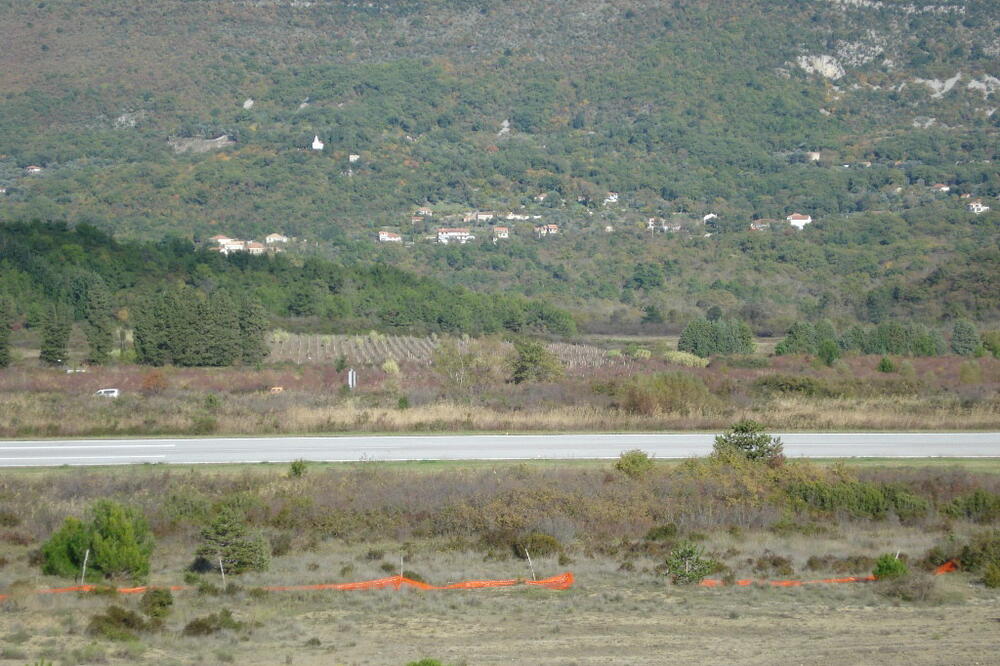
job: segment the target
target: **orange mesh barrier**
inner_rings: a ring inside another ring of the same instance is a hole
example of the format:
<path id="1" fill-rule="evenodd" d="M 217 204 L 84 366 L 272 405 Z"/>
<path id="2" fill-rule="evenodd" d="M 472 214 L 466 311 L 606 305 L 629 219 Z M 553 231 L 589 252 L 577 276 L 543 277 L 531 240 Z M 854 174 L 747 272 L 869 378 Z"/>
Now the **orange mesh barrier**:
<path id="1" fill-rule="evenodd" d="M 958 570 L 958 565 L 957 561 L 953 560 L 949 560 L 938 567 L 934 570 L 933 575 L 941 575 L 947 573 L 953 572 Z"/>
<path id="2" fill-rule="evenodd" d="M 738 586 L 749 586 L 755 584 L 777 587 L 796 587 L 814 584 L 828 584 L 870 582 L 877 580 L 873 575 L 867 576 L 857 576 L 808 580 L 803 581 L 791 580 L 763 581 L 756 581 L 752 579 L 742 579 L 734 581 L 731 585 Z M 951 560 L 938 567 L 933 571 L 934 576 L 957 571 L 958 567 L 957 561 Z M 700 586 L 713 588 L 727 586 L 722 580 L 714 579 L 705 579 L 699 583 Z"/>
<path id="3" fill-rule="evenodd" d="M 563 574 L 542 580 L 532 581 L 521 579 L 483 580 L 465 581 L 442 586 L 436 586 L 406 578 L 398 575 L 380 579 L 359 582 L 280 586 L 264 586 L 260 589 L 273 592 L 284 591 L 304 591 L 335 590 L 342 591 L 382 589 L 391 587 L 397 590 L 404 586 L 424 590 L 441 590 L 474 589 L 505 587 L 520 585 L 532 586 L 555 590 L 567 590 L 574 584 L 575 579 L 572 573 L 568 572 Z M 93 592 L 102 588 L 96 585 L 87 584 L 75 586 L 37 590 L 35 594 L 56 594 L 76 592 Z M 146 586 L 115 588 L 118 594 L 140 594 L 151 588 Z M 174 591 L 182 591 L 192 589 L 188 586 L 170 586 L 165 588 Z M 0 601 L 8 598 L 8 594 L 0 594 Z"/>

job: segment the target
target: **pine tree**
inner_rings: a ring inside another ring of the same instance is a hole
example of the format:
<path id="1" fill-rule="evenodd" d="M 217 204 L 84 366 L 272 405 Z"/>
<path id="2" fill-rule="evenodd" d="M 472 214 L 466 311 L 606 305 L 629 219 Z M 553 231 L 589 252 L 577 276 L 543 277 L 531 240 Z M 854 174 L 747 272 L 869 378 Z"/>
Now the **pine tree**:
<path id="1" fill-rule="evenodd" d="M 84 307 L 84 318 L 86 323 L 85 332 L 88 344 L 88 361 L 97 364 L 102 364 L 106 362 L 113 347 L 113 329 L 110 294 L 102 281 L 91 283 L 87 291 Z"/>
<path id="2" fill-rule="evenodd" d="M 239 302 L 239 313 L 240 349 L 241 359 L 244 364 L 252 365 L 263 361 L 268 352 L 265 336 L 267 328 L 267 318 L 265 310 L 260 303 L 244 295 Z"/>
<path id="3" fill-rule="evenodd" d="M 979 347 L 980 342 L 979 335 L 973 323 L 965 319 L 961 319 L 956 321 L 954 325 L 951 343 L 951 348 L 954 353 L 963 356 L 970 356 L 974 355 Z"/>
<path id="4" fill-rule="evenodd" d="M 202 530 L 203 545 L 197 549 L 197 555 L 215 567 L 221 561 L 226 573 L 237 574 L 252 570 L 266 571 L 270 563 L 270 551 L 267 543 L 262 534 L 247 529 L 245 516 L 231 507 L 223 507 L 212 522 Z"/>
<path id="5" fill-rule="evenodd" d="M 203 365 L 216 366 L 231 366 L 241 357 L 241 340 L 240 319 L 236 304 L 226 291 L 218 290 L 203 304 L 204 317 L 196 325 L 205 340 Z"/>
<path id="6" fill-rule="evenodd" d="M 815 354 L 817 349 L 816 332 L 812 324 L 805 322 L 796 322 L 789 330 L 785 338 L 779 342 L 775 349 L 776 355 L 795 354 Z"/>
<path id="7" fill-rule="evenodd" d="M 0 297 L 0 368 L 8 367 L 11 361 L 10 343 L 11 327 L 13 319 L 13 307 L 8 299 L 4 297 Z"/>
<path id="8" fill-rule="evenodd" d="M 678 350 L 692 353 L 703 358 L 709 357 L 713 352 L 715 344 L 714 339 L 714 329 L 711 323 L 704 319 L 700 318 L 690 321 L 683 331 L 678 342 Z"/>
<path id="9" fill-rule="evenodd" d="M 68 345 L 72 327 L 70 312 L 62 305 L 52 305 L 46 313 L 42 327 L 42 338 L 39 358 L 41 362 L 50 365 L 59 365 L 68 361 Z"/>

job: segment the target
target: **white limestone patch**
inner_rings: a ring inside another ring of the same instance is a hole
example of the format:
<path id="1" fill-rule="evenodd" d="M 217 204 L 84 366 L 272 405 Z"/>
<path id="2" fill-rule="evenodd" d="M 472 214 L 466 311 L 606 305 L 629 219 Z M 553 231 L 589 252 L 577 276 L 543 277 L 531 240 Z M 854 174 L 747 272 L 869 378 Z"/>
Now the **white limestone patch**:
<path id="1" fill-rule="evenodd" d="M 837 59 L 829 55 L 814 55 L 808 56 L 804 55 L 797 58 L 797 64 L 805 71 L 810 74 L 815 73 L 832 80 L 836 80 L 844 76 L 846 73 L 844 69 Z"/>

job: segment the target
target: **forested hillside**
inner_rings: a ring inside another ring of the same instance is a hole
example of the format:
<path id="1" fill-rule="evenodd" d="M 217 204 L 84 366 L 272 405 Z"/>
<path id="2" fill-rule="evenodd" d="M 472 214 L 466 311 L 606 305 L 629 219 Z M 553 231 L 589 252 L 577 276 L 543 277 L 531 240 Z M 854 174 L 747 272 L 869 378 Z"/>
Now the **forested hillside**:
<path id="1" fill-rule="evenodd" d="M 283 255 L 256 257 L 243 254 L 230 257 L 193 248 L 189 242 L 177 239 L 155 243 L 135 242 L 119 243 L 87 224 L 70 229 L 64 224 L 0 224 L 0 299 L 9 304 L 15 324 L 40 327 L 53 306 L 67 307 L 71 319 L 86 321 L 91 294 L 102 292 L 101 318 L 115 317 L 122 328 L 143 328 L 169 336 L 168 328 L 182 328 L 188 320 L 205 319 L 205 314 L 224 310 L 209 298 L 200 311 L 198 298 L 237 295 L 259 301 L 271 317 L 293 327 L 357 332 L 377 328 L 400 331 L 483 334 L 501 332 L 573 334 L 575 324 L 566 312 L 537 301 L 516 297 L 489 297 L 417 276 L 390 267 L 338 264 L 319 258 L 300 258 Z M 162 352 L 168 357 L 179 353 L 168 349 Z M 188 342 L 196 349 L 199 341 Z M 178 290 L 179 285 L 195 288 Z"/>
<path id="2" fill-rule="evenodd" d="M 217 233 L 256 237 L 276 230 L 306 240 L 315 251 L 362 262 L 384 261 L 475 290 L 522 293 L 572 307 L 589 328 L 674 327 L 713 308 L 749 321 L 758 332 L 780 332 L 797 319 L 830 318 L 844 323 L 906 316 L 933 323 L 960 317 L 997 321 L 999 155 L 1000 16 L 989 0 L 915 5 L 895 0 L 676 0 L 672 2 L 441 0 L 342 2 L 171 0 L 153 3 L 0 0 L 0 188 L 0 219 L 86 222 L 125 238 L 157 240 L 169 234 L 200 240 Z M 533 239 L 534 220 L 511 222 L 511 242 L 489 243 L 489 226 L 479 225 L 473 245 L 441 247 L 426 239 L 449 216 L 471 210 L 512 211 L 561 226 L 558 238 Z M 380 227 L 399 232 L 414 245 L 379 247 L 373 239 Z M 811 215 L 813 223 L 799 232 L 783 221 L 792 212 Z M 993 210 L 976 215 L 965 208 L 977 199 Z M 414 210 L 431 207 L 435 215 L 411 223 Z M 766 230 L 748 231 L 754 220 L 765 220 Z M 309 148 L 315 135 L 325 143 L 323 151 Z"/>

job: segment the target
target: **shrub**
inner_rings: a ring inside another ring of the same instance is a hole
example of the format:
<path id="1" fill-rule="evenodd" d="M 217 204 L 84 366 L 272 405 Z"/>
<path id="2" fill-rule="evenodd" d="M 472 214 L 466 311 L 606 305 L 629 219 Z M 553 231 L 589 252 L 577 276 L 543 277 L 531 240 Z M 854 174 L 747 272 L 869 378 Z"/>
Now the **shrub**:
<path id="1" fill-rule="evenodd" d="M 635 479 L 642 477 L 653 469 L 654 463 L 648 454 L 638 449 L 622 452 L 614 468 L 630 478 Z"/>
<path id="2" fill-rule="evenodd" d="M 384 361 L 381 366 L 382 371 L 391 376 L 398 376 L 400 373 L 400 369 L 398 364 L 395 360 L 390 358 Z"/>
<path id="3" fill-rule="evenodd" d="M 146 621 L 138 614 L 132 611 L 126 610 L 118 606 L 109 606 L 104 613 L 92 616 L 87 630 L 89 634 L 116 641 L 130 641 L 138 639 L 137 632 L 141 632 L 147 629 Z"/>
<path id="4" fill-rule="evenodd" d="M 167 617 L 171 612 L 174 601 L 172 593 L 169 589 L 161 588 L 150 588 L 143 595 L 140 600 L 140 608 L 145 615 L 154 620 L 161 620 Z"/>
<path id="5" fill-rule="evenodd" d="M 679 531 L 676 524 L 672 523 L 668 523 L 668 524 L 651 528 L 645 536 L 645 539 L 649 541 L 665 541 L 673 539 L 677 537 Z"/>
<path id="6" fill-rule="evenodd" d="M 959 368 L 959 381 L 963 384 L 978 384 L 982 382 L 982 369 L 978 361 L 970 359 L 962 363 Z"/>
<path id="7" fill-rule="evenodd" d="M 271 551 L 271 555 L 275 557 L 280 557 L 286 555 L 290 552 L 292 543 L 292 538 L 290 534 L 286 533 L 281 533 L 276 535 L 275 535 L 270 539 Z"/>
<path id="8" fill-rule="evenodd" d="M 995 561 L 990 563 L 985 567 L 983 579 L 984 585 L 988 588 L 1000 588 L 1000 561 Z"/>
<path id="9" fill-rule="evenodd" d="M 562 362 L 540 342 L 527 341 L 516 341 L 514 345 L 516 354 L 511 363 L 511 381 L 517 385 L 529 381 L 549 381 L 558 377 L 563 373 Z"/>
<path id="10" fill-rule="evenodd" d="M 410 662 L 405 666 L 445 666 L 442 662 L 438 660 L 429 658 L 425 658 L 417 661 Z"/>
<path id="11" fill-rule="evenodd" d="M 905 562 L 892 554 L 884 554 L 877 559 L 873 572 L 874 577 L 879 580 L 898 578 L 908 574 L 909 570 Z"/>
<path id="12" fill-rule="evenodd" d="M 772 463 L 778 462 L 783 459 L 783 447 L 780 438 L 773 437 L 766 433 L 762 424 L 752 420 L 743 420 L 733 425 L 729 430 L 715 438 L 714 447 L 714 454 L 721 456 L 736 454 L 753 461 Z"/>
<path id="13" fill-rule="evenodd" d="M 684 372 L 665 372 L 631 377 L 622 387 L 622 407 L 631 412 L 649 415 L 665 412 L 688 411 L 694 409 L 714 406 L 717 401 L 700 378 Z"/>
<path id="14" fill-rule="evenodd" d="M 412 570 L 404 570 L 402 573 L 403 578 L 422 583 L 426 582 L 425 578 L 420 574 Z"/>
<path id="15" fill-rule="evenodd" d="M 954 498 L 944 509 L 945 514 L 955 518 L 959 518 L 981 523 L 990 523 L 1000 520 L 1000 494 L 992 493 L 983 489 L 976 489 L 971 493 Z"/>
<path id="16" fill-rule="evenodd" d="M 936 581 L 934 576 L 923 572 L 916 572 L 911 574 L 894 577 L 878 581 L 876 591 L 883 596 L 910 602 L 918 602 L 930 600 L 934 597 L 936 589 Z"/>
<path id="17" fill-rule="evenodd" d="M 205 636 L 214 634 L 224 630 L 238 630 L 244 627 L 243 623 L 239 622 L 234 619 L 230 610 L 226 609 L 222 609 L 216 613 L 197 618 L 189 622 L 182 631 L 182 634 L 186 636 Z"/>
<path id="18" fill-rule="evenodd" d="M 754 562 L 754 570 L 758 573 L 764 575 L 790 576 L 794 574 L 794 569 L 792 565 L 791 560 L 782 556 L 767 551 Z"/>
<path id="19" fill-rule="evenodd" d="M 202 530 L 203 545 L 197 550 L 197 555 L 216 565 L 221 557 L 226 573 L 239 574 L 250 570 L 263 571 L 268 569 L 270 562 L 270 548 L 265 538 L 258 532 L 253 532 L 247 528 L 243 514 L 235 508 L 224 506 L 212 522 Z"/>
<path id="20" fill-rule="evenodd" d="M 689 352 L 675 351 L 668 351 L 663 354 L 663 360 L 674 365 L 682 365 L 686 368 L 703 368 L 708 366 L 708 359 Z"/>
<path id="21" fill-rule="evenodd" d="M 834 397 L 837 393 L 828 384 L 814 377 L 793 375 L 773 374 L 758 378 L 753 385 L 766 393 L 799 394 L 811 397 Z"/>
<path id="22" fill-rule="evenodd" d="M 529 554 L 534 558 L 545 557 L 554 555 L 558 553 L 562 550 L 562 546 L 559 541 L 555 537 L 545 534 L 536 532 L 516 541 L 513 545 L 514 554 L 521 559 L 527 559 Z"/>
<path id="23" fill-rule="evenodd" d="M 716 364 L 723 364 L 730 367 L 748 369 L 759 369 L 771 367 L 772 364 L 770 359 L 762 356 L 744 355 L 735 355 L 731 356 L 717 357 L 712 363 L 713 368 Z"/>
<path id="24" fill-rule="evenodd" d="M 839 346 L 834 340 L 824 339 L 818 344 L 817 355 L 823 362 L 827 366 L 832 366 L 835 361 L 840 358 L 841 355 Z"/>
<path id="25" fill-rule="evenodd" d="M 963 569 L 976 572 L 983 571 L 991 564 L 1000 563 L 1000 530 L 993 530 L 976 533 L 963 548 L 959 559 Z"/>
<path id="26" fill-rule="evenodd" d="M 892 373 L 896 372 L 896 367 L 892 359 L 886 356 L 883 356 L 880 361 L 877 367 L 877 371 L 884 373 Z"/>
<path id="27" fill-rule="evenodd" d="M 666 569 L 674 584 L 682 585 L 699 583 L 716 568 L 716 562 L 703 557 L 703 549 L 689 542 L 680 545 L 672 550 L 666 561 Z"/>
<path id="28" fill-rule="evenodd" d="M 872 483 L 851 480 L 833 482 L 815 480 L 793 483 L 786 487 L 792 498 L 802 501 L 812 508 L 828 512 L 842 511 L 857 517 L 879 519 L 883 518 L 891 511 L 904 520 L 925 516 L 929 509 L 929 503 L 924 499 L 899 486 L 883 486 Z"/>
<path id="29" fill-rule="evenodd" d="M 159 370 L 151 370 L 143 375 L 140 387 L 142 392 L 146 394 L 157 394 L 161 393 L 168 388 L 168 382 L 163 372 Z"/>
<path id="30" fill-rule="evenodd" d="M 144 578 L 149 573 L 149 560 L 153 547 L 153 538 L 145 519 L 137 510 L 110 500 L 100 500 L 92 508 L 89 521 L 85 523 L 74 518 L 67 518 L 62 526 L 41 548 L 44 573 L 67 577 L 79 577 L 85 557 L 90 580 L 98 580 L 102 577 L 115 577 L 128 576 L 134 579 Z M 88 549 L 91 556 L 86 557 Z"/>
<path id="31" fill-rule="evenodd" d="M 305 460 L 300 459 L 290 462 L 289 471 L 289 478 L 299 478 L 305 475 L 307 468 L 307 464 Z"/>

